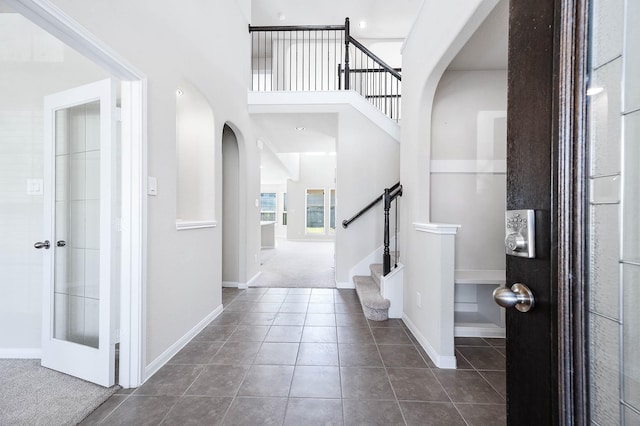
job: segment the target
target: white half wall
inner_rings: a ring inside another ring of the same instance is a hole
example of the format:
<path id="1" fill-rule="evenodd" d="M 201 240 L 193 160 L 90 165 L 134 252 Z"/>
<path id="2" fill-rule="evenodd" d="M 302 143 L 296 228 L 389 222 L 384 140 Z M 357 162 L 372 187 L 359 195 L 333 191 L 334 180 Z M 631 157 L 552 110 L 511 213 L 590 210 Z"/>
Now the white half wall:
<path id="1" fill-rule="evenodd" d="M 454 253 L 452 236 L 442 237 L 419 231 L 409 224 L 416 223 L 430 224 L 430 178 L 432 115 L 434 95 L 438 84 L 447 66 L 497 4 L 498 0 L 455 0 L 444 2 L 427 0 L 423 4 L 403 49 L 403 77 L 401 157 L 401 168 L 400 175 L 404 190 L 401 213 L 403 226 L 400 238 L 402 258 L 405 268 L 404 315 L 413 325 L 417 333 L 425 338 L 424 348 L 432 348 L 431 358 L 435 360 L 454 356 L 453 335 L 453 287 Z M 416 292 L 428 295 L 429 305 L 419 309 L 416 305 Z"/>

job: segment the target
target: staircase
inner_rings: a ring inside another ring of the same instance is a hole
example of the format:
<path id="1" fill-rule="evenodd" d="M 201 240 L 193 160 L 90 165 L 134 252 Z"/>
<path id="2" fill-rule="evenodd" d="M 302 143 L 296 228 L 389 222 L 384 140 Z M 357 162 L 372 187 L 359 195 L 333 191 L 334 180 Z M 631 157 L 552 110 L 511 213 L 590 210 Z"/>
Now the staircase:
<path id="1" fill-rule="evenodd" d="M 356 291 L 366 318 L 375 321 L 383 321 L 389 318 L 389 310 L 391 302 L 383 297 L 381 291 L 381 283 L 383 268 L 383 264 L 371 264 L 370 267 L 371 274 L 368 276 L 354 276 L 353 279 L 355 285 Z"/>
<path id="2" fill-rule="evenodd" d="M 369 265 L 370 275 L 366 276 L 362 275 L 353 277 L 354 284 L 364 313 L 366 318 L 373 321 L 384 321 L 390 318 L 401 318 L 403 310 L 403 272 L 404 266 L 398 262 L 399 258 L 399 252 L 390 252 L 392 264 L 395 266 L 387 275 L 384 275 L 384 265 L 376 263 Z"/>

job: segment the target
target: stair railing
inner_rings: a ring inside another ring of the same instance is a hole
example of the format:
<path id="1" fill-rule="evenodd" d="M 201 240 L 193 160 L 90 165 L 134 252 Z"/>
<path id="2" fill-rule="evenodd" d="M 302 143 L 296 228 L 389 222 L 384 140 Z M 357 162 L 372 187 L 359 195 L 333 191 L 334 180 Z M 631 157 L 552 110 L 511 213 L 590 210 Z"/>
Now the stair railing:
<path id="1" fill-rule="evenodd" d="M 401 79 L 400 69 L 391 67 L 350 35 L 350 27 L 349 18 L 345 18 L 345 25 L 315 26 L 249 26 L 252 46 L 252 91 L 311 91 L 354 90 L 396 122 L 400 121 Z"/>
<path id="2" fill-rule="evenodd" d="M 352 223 L 381 201 L 384 201 L 384 222 L 383 275 L 387 275 L 392 270 L 391 265 L 390 240 L 390 213 L 392 201 L 396 201 L 395 224 L 395 247 L 394 268 L 397 267 L 398 255 L 397 237 L 398 233 L 398 205 L 397 198 L 403 195 L 403 187 L 399 182 L 389 188 L 385 188 L 383 193 L 377 197 L 352 217 L 342 222 L 342 226 L 346 229 Z"/>

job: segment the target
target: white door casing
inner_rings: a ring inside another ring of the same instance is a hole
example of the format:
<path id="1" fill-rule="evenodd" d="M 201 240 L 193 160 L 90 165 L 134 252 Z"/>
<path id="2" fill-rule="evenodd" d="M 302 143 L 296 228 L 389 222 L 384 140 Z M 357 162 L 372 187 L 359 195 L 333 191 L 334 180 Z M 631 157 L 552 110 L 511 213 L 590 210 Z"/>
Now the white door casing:
<path id="1" fill-rule="evenodd" d="M 45 186 L 44 203 L 44 239 L 50 241 L 49 248 L 44 247 L 44 276 L 42 347 L 42 365 L 104 386 L 112 386 L 115 382 L 115 319 L 111 307 L 119 302 L 112 299 L 113 283 L 119 281 L 112 278 L 112 171 L 115 162 L 113 144 L 115 136 L 115 81 L 108 79 L 44 97 L 44 136 L 45 140 L 44 171 Z"/>

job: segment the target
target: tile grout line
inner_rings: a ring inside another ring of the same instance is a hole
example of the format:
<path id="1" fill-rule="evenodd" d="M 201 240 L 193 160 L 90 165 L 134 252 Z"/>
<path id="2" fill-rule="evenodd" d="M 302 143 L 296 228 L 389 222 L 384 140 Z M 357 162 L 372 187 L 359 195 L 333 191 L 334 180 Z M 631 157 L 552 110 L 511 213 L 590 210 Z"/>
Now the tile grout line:
<path id="1" fill-rule="evenodd" d="M 224 424 L 227 417 L 238 397 L 239 392 L 251 369 L 264 342 L 264 339 L 263 339 L 257 352 L 253 357 L 252 361 L 249 363 L 248 367 L 239 383 L 234 395 L 231 398 L 231 400 L 223 416 L 222 416 L 220 424 Z M 266 291 L 257 299 L 259 300 L 267 293 Z M 245 315 L 252 312 L 242 311 Z M 233 333 L 227 338 L 227 342 L 231 336 Z M 257 301 L 253 302 L 257 304 Z M 239 327 L 240 324 L 235 328 Z M 268 329 L 270 330 L 271 325 Z"/>

